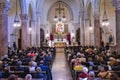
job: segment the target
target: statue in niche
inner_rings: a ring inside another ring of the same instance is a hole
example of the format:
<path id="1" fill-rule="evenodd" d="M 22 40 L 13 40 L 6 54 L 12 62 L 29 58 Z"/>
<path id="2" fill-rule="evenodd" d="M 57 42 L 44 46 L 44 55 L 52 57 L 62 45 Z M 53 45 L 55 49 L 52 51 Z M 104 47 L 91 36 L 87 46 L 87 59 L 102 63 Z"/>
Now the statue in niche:
<path id="1" fill-rule="evenodd" d="M 113 37 L 110 33 L 109 38 L 109 43 L 112 43 L 113 41 Z"/>
<path id="2" fill-rule="evenodd" d="M 17 46 L 15 42 L 13 42 L 13 48 L 15 52 L 17 50 Z"/>
<path id="3" fill-rule="evenodd" d="M 73 45 L 75 45 L 75 37 L 72 38 Z"/>

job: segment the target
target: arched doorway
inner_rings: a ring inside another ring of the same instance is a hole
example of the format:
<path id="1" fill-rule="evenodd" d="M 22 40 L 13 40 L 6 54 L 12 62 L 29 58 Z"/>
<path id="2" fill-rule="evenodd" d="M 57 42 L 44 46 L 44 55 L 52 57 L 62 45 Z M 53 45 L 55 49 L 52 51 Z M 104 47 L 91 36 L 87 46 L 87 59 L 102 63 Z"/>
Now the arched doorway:
<path id="1" fill-rule="evenodd" d="M 79 46 L 80 44 L 80 29 L 79 27 L 76 31 L 76 41 L 78 44 Z"/>
<path id="2" fill-rule="evenodd" d="M 18 44 L 18 49 L 21 49 L 21 41 L 22 35 L 21 30 L 20 28 L 19 33 Z"/>
<path id="3" fill-rule="evenodd" d="M 44 43 L 44 31 L 41 27 L 40 29 L 40 46 L 43 47 Z"/>

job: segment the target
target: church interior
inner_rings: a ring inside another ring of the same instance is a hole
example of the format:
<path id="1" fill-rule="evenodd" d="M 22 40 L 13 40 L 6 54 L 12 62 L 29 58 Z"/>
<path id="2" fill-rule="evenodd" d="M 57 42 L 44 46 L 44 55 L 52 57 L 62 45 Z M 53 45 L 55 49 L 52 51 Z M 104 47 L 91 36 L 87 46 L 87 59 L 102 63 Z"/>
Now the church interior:
<path id="1" fill-rule="evenodd" d="M 3 80 L 120 80 L 120 21 L 120 0 L 0 0 L 0 79 Z"/>

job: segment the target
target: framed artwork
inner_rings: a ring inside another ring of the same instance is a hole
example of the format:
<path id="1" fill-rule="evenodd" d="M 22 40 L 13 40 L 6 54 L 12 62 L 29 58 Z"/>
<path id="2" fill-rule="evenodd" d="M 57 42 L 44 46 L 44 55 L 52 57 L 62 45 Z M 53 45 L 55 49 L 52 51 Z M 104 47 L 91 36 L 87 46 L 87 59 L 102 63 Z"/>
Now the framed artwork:
<path id="1" fill-rule="evenodd" d="M 56 33 L 61 34 L 59 33 L 64 33 L 64 23 L 60 22 L 56 23 Z"/>
<path id="2" fill-rule="evenodd" d="M 56 24 L 52 24 L 52 31 L 51 29 L 52 32 L 50 33 L 55 34 L 68 34 L 68 24 L 60 23 L 54 23 Z"/>

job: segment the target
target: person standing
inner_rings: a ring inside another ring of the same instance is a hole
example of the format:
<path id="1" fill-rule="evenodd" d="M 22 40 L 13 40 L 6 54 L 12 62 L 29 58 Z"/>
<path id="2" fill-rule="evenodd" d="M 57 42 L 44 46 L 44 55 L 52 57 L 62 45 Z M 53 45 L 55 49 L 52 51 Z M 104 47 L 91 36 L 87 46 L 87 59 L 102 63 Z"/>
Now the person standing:
<path id="1" fill-rule="evenodd" d="M 13 44 L 13 48 L 15 52 L 17 49 L 16 43 L 14 41 Z"/>

